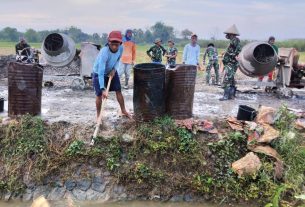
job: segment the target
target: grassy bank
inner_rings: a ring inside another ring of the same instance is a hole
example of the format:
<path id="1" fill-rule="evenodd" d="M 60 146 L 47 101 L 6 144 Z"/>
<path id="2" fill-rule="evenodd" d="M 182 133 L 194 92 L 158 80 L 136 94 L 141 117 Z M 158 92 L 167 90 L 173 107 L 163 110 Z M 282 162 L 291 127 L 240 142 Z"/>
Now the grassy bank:
<path id="1" fill-rule="evenodd" d="M 146 53 L 147 49 L 152 45 L 138 45 L 137 48 L 137 55 L 136 62 L 139 63 L 150 62 L 150 60 Z M 9 42 L 0 42 L 0 55 L 4 55 L 15 54 L 15 43 Z M 177 48 L 179 53 L 177 58 L 177 62 L 180 63 L 182 63 L 182 56 L 183 48 L 184 47 L 180 46 Z M 300 62 L 304 62 L 305 64 L 305 52 L 300 52 Z M 37 48 L 41 48 L 41 44 L 39 43 L 29 43 L 32 47 Z M 219 49 L 219 54 L 225 49 Z M 204 48 L 201 48 L 201 53 L 205 52 L 204 51 Z M 80 48 L 80 44 L 77 44 L 77 48 Z M 202 57 L 201 55 L 201 59 L 202 61 Z"/>
<path id="2" fill-rule="evenodd" d="M 24 174 L 37 185 L 41 184 L 46 177 L 59 176 L 64 180 L 72 176 L 74 164 L 89 164 L 102 168 L 108 169 L 117 182 L 125 186 L 128 192 L 138 198 L 142 198 L 156 191 L 163 201 L 169 199 L 174 195 L 178 195 L 187 193 L 219 202 L 231 202 L 254 201 L 263 204 L 270 203 L 269 206 L 278 206 L 279 202 L 294 203 L 294 196 L 302 194 L 305 178 L 305 151 L 303 135 L 293 125 L 295 117 L 288 112 L 286 108 L 282 108 L 279 112 L 278 120 L 274 126 L 281 132 L 281 138 L 272 142 L 271 146 L 277 150 L 284 162 L 284 173 L 281 179 L 275 179 L 274 159 L 262 154 L 258 155 L 262 163 L 261 169 L 256 173 L 249 176 L 240 177 L 232 171 L 231 164 L 245 155 L 249 152 L 247 145 L 247 132 L 233 131 L 225 121 L 219 120 L 214 122 L 219 130 L 219 134 L 198 133 L 194 134 L 186 129 L 178 127 L 170 117 L 164 117 L 153 121 L 153 122 L 127 126 L 116 134 L 111 139 L 97 138 L 94 148 L 87 146 L 84 141 L 85 134 L 77 133 L 77 128 L 71 128 L 71 135 L 68 139 L 64 136 L 64 132 L 71 127 L 66 123 L 45 124 L 40 118 L 25 116 L 16 121 L 12 121 L 8 126 L 0 126 L 0 192 L 16 192 L 22 193 L 26 187 L 24 180 Z M 131 138 L 126 141 L 126 132 Z"/>

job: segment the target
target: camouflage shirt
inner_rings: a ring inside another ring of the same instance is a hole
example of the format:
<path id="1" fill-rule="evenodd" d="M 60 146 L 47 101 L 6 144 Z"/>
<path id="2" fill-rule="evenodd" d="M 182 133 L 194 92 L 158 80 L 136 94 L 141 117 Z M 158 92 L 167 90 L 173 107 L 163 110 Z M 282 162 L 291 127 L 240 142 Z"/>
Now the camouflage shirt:
<path id="1" fill-rule="evenodd" d="M 151 56 L 152 61 L 155 62 L 162 62 L 162 56 L 166 53 L 166 49 L 165 51 L 164 47 L 155 45 L 153 46 L 148 50 L 147 49 L 147 53 L 150 57 Z"/>
<path id="2" fill-rule="evenodd" d="M 167 54 L 172 56 L 177 54 L 178 52 L 177 48 L 175 47 L 170 48 L 170 46 L 167 51 Z M 172 66 L 176 65 L 176 58 L 167 58 L 167 63 Z"/>
<path id="3" fill-rule="evenodd" d="M 215 47 L 211 47 L 211 46 L 207 48 L 204 54 L 203 58 L 203 62 L 205 62 L 206 58 L 207 55 L 209 61 L 211 62 L 214 61 L 218 61 L 218 53 L 216 48 Z"/>
<path id="4" fill-rule="evenodd" d="M 228 48 L 227 48 L 223 58 L 223 63 L 225 64 L 229 64 L 229 63 L 233 64 L 237 64 L 239 62 L 236 59 L 236 58 L 239 54 L 241 51 L 241 47 L 240 40 L 236 37 L 234 37 L 234 38 L 230 40 L 230 44 L 229 44 Z"/>
<path id="5" fill-rule="evenodd" d="M 31 53 L 30 49 L 30 45 L 26 43 L 24 44 L 19 43 L 15 45 L 16 54 L 19 55 L 19 50 L 21 53 L 20 55 L 29 56 L 27 55 Z M 29 49 L 24 49 L 27 48 Z"/>

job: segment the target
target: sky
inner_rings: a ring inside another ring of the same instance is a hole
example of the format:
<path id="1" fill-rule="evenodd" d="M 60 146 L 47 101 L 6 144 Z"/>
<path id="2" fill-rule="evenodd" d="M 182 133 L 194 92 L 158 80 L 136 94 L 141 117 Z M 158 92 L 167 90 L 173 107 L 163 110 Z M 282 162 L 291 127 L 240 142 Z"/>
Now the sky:
<path id="1" fill-rule="evenodd" d="M 168 25 L 173 26 L 178 32 L 186 28 L 190 29 L 202 39 L 208 39 L 213 36 L 219 39 L 223 39 L 223 31 L 233 24 L 236 24 L 241 34 L 241 39 L 248 39 L 263 40 L 272 35 L 278 39 L 305 38 L 305 0 L 286 1 L 282 0 L 187 0 L 47 0 L 0 0 L 0 29 L 8 26 L 16 28 L 21 31 L 31 28 L 38 30 L 64 29 L 71 26 L 75 26 L 90 34 L 95 33 L 108 33 L 112 30 L 119 30 L 123 31 L 129 28 L 139 28 L 146 29 L 153 25 L 156 21 L 161 21 Z"/>

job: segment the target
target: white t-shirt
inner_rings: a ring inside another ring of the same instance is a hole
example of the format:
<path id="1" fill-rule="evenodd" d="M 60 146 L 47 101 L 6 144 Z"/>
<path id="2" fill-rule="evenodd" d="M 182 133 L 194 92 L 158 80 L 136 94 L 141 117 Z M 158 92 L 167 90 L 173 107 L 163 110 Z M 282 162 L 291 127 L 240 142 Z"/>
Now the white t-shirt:
<path id="1" fill-rule="evenodd" d="M 200 52 L 200 46 L 197 44 L 194 46 L 190 43 L 184 47 L 183 56 L 183 62 L 185 62 L 185 64 L 195 65 L 199 64 Z"/>

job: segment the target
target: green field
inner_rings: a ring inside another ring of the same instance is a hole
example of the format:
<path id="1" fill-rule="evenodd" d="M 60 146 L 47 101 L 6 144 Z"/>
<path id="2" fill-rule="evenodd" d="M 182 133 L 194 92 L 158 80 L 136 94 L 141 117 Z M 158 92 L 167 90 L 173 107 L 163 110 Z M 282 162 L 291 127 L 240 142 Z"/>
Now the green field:
<path id="1" fill-rule="evenodd" d="M 304 63 L 305 63 L 305 52 L 299 52 L 300 56 L 300 58 L 299 62 Z"/>
<path id="2" fill-rule="evenodd" d="M 150 62 L 150 60 L 148 56 L 146 54 L 146 50 L 152 45 L 138 45 L 137 48 L 137 54 L 136 63 Z M 4 55 L 15 54 L 15 43 L 11 42 L 0 42 L 0 55 Z M 177 63 L 181 63 L 182 61 L 182 56 L 183 48 L 181 47 L 176 48 L 178 49 Z M 299 62 L 305 63 L 305 52 L 300 52 L 300 60 Z M 41 43 L 29 43 L 32 47 L 41 49 Z M 219 55 L 223 50 L 224 49 L 219 49 Z M 80 44 L 77 44 L 77 48 L 80 48 Z M 204 49 L 202 47 L 201 51 L 203 54 Z"/>
<path id="3" fill-rule="evenodd" d="M 0 55 L 6 55 L 15 54 L 15 44 L 17 43 L 9 42 L 0 42 Z M 42 47 L 41 46 L 41 44 L 39 43 L 30 43 L 31 47 L 38 48 Z"/>

